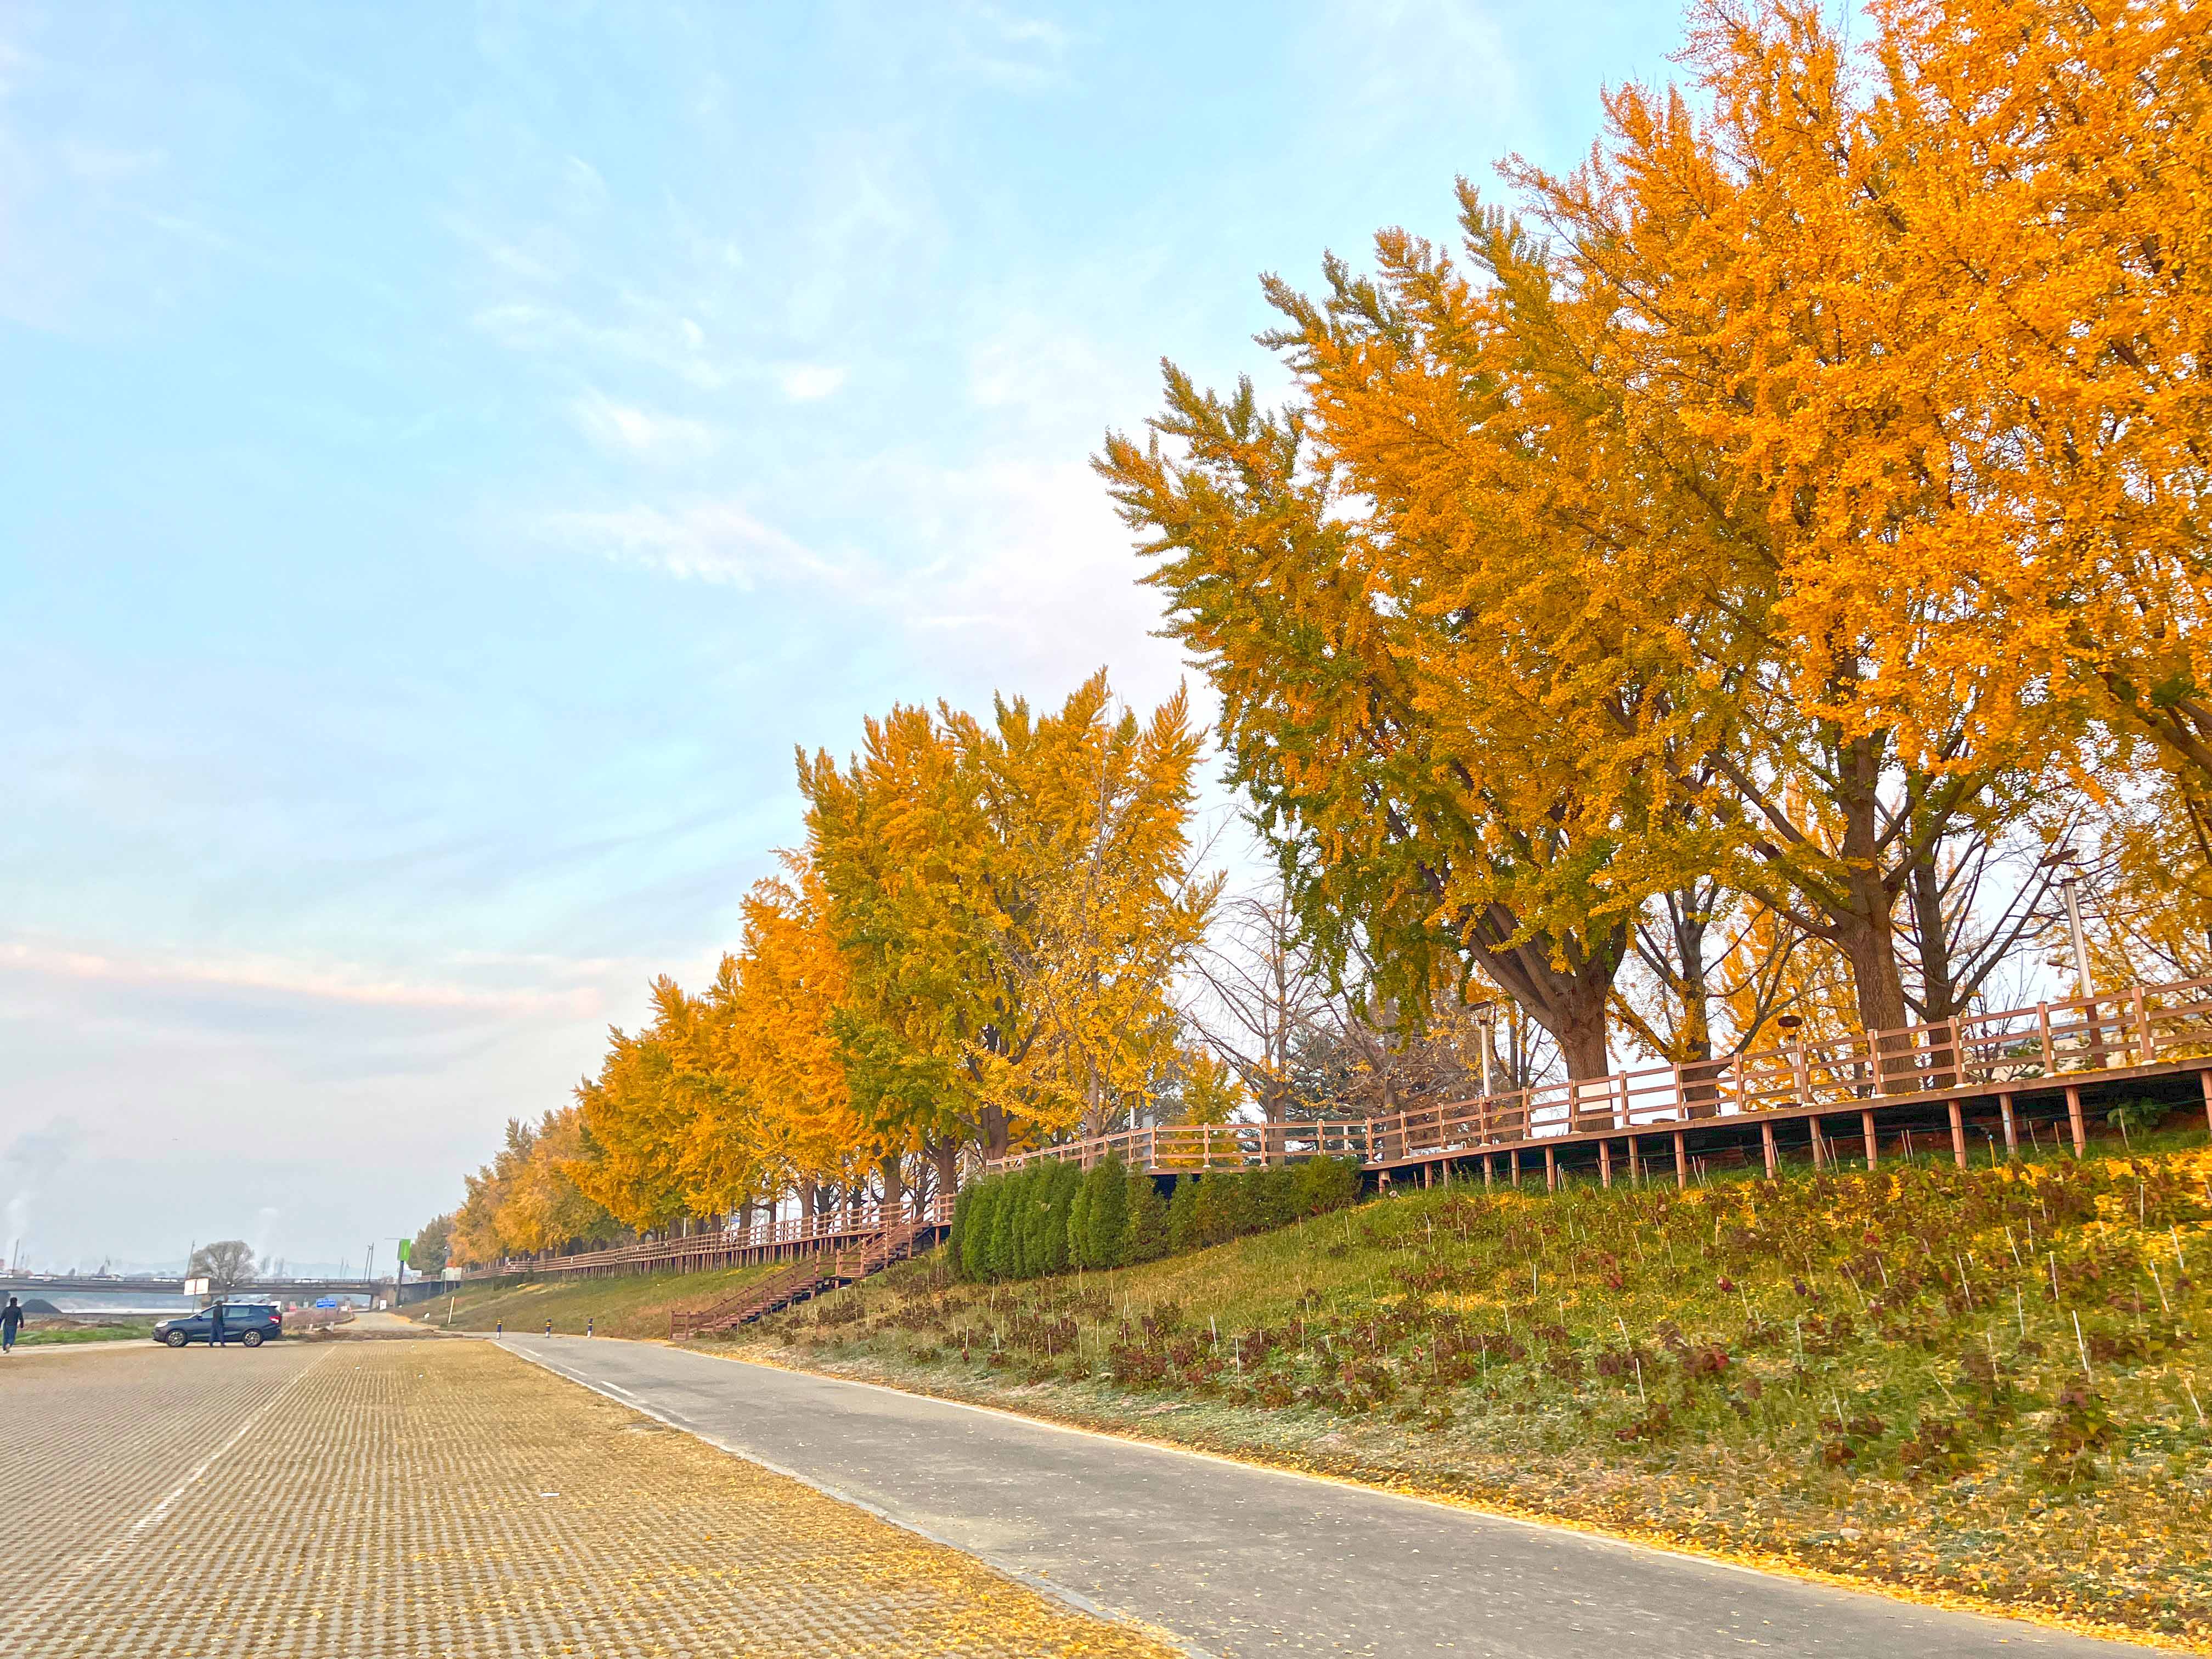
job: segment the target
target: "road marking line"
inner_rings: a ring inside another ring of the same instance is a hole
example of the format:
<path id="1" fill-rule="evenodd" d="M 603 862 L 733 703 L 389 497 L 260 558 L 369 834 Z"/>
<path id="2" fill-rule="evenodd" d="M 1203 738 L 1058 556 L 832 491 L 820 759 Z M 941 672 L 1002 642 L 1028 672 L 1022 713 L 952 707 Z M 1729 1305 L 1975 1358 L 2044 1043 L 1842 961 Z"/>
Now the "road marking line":
<path id="1" fill-rule="evenodd" d="M 78 1557 L 70 1570 L 58 1577 L 46 1591 L 24 1607 L 12 1611 L 27 1626 L 34 1628 L 52 1608 L 64 1601 L 93 1574 L 115 1564 L 126 1553 L 143 1530 L 161 1520 L 173 1505 L 292 1389 L 337 1351 L 334 1346 L 315 1356 L 261 1401 L 216 1451 L 209 1455 L 157 1503 L 96 1552 Z"/>
<path id="2" fill-rule="evenodd" d="M 160 1522 L 173 1504 L 205 1475 L 206 1472 L 246 1436 L 297 1382 L 326 1361 L 333 1348 L 313 1358 L 265 1399 L 222 1443 L 149 1510 L 131 1523 L 124 1538 L 114 1541 L 118 1545 L 127 1542 L 130 1537 Z"/>

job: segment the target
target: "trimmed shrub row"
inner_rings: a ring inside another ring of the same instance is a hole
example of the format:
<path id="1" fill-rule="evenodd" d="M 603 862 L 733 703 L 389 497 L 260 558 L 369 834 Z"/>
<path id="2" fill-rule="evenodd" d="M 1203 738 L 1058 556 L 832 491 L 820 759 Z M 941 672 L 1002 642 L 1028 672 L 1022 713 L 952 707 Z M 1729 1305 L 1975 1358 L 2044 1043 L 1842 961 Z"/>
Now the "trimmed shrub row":
<path id="1" fill-rule="evenodd" d="M 1086 1170 L 1072 1163 L 1044 1164 L 971 1182 L 958 1193 L 949 1247 L 959 1276 L 973 1281 L 995 1281 L 1033 1278 L 1081 1267 L 1099 1270 L 1133 1265 L 1276 1227 L 1350 1205 L 1358 1195 L 1360 1171 L 1357 1159 L 1318 1158 L 1286 1167 L 1177 1176 L 1171 1202 L 1162 1200 L 1155 1181 L 1111 1155 Z"/>

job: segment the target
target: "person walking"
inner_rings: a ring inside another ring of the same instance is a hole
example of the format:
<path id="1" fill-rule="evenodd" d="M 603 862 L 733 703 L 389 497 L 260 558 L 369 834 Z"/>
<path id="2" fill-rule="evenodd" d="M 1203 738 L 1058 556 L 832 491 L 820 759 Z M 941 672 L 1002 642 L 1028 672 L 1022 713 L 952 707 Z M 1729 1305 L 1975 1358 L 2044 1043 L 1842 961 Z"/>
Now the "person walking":
<path id="1" fill-rule="evenodd" d="M 12 1294 L 8 1297 L 4 1308 L 0 1308 L 0 1352 L 11 1352 L 25 1316 L 17 1297 Z"/>
<path id="2" fill-rule="evenodd" d="M 210 1348 L 226 1345 L 224 1304 L 218 1300 L 212 1305 L 210 1343 Z"/>

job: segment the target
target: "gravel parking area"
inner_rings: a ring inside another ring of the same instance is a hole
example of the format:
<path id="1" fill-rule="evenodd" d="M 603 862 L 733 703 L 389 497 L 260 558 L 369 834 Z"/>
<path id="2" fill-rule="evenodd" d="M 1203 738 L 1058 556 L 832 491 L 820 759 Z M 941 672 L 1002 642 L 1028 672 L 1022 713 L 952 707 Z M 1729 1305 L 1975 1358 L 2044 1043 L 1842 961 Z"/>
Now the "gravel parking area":
<path id="1" fill-rule="evenodd" d="M 260 1350 L 56 1353 L 0 1367 L 0 1532 L 12 1590 L 0 1618 L 0 1655 L 82 1656 L 1165 1656 L 1170 1650 L 1127 1627 L 1093 1620 L 945 1548 L 559 1380 L 488 1343 L 459 1340 L 271 1345 Z"/>

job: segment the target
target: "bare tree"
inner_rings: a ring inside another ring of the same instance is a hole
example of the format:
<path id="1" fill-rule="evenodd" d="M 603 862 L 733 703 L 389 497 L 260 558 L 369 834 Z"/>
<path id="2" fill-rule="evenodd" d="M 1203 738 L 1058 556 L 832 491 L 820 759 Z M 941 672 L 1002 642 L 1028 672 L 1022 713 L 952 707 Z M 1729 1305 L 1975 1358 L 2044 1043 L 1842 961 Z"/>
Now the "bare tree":
<path id="1" fill-rule="evenodd" d="M 1269 1122 L 1290 1118 L 1299 1103 L 1300 1056 L 1319 1036 L 1342 1024 L 1325 969 L 1299 931 L 1286 885 L 1278 879 L 1268 886 L 1231 898 L 1221 903 L 1215 927 L 1192 960 L 1194 978 L 1184 1012 L 1186 1024 L 1234 1073 Z"/>
<path id="2" fill-rule="evenodd" d="M 234 1290 L 251 1281 L 255 1276 L 254 1253 L 245 1241 L 234 1239 L 216 1242 L 198 1248 L 191 1255 L 186 1277 L 209 1279 L 213 1290 L 219 1293 Z"/>
<path id="3" fill-rule="evenodd" d="M 1655 1055 L 1692 1066 L 1752 1046 L 1772 1016 L 1784 1010 L 1792 1000 L 1791 960 L 1806 941 L 1804 933 L 1772 910 L 1711 878 L 1700 878 L 1659 896 L 1637 916 L 1632 936 L 1632 958 L 1616 983 L 1613 1012 L 1631 1038 Z"/>
<path id="4" fill-rule="evenodd" d="M 2069 801 L 2058 811 L 2008 823 L 1974 823 L 1941 842 L 1913 867 L 1906 887 L 1904 928 L 1917 971 L 1905 985 L 1906 1002 L 1917 1021 L 1932 1024 L 1966 1013 L 2000 969 L 2037 946 L 2062 914 L 2056 890 L 2067 866 L 2051 854 L 2081 824 L 2080 805 Z"/>

